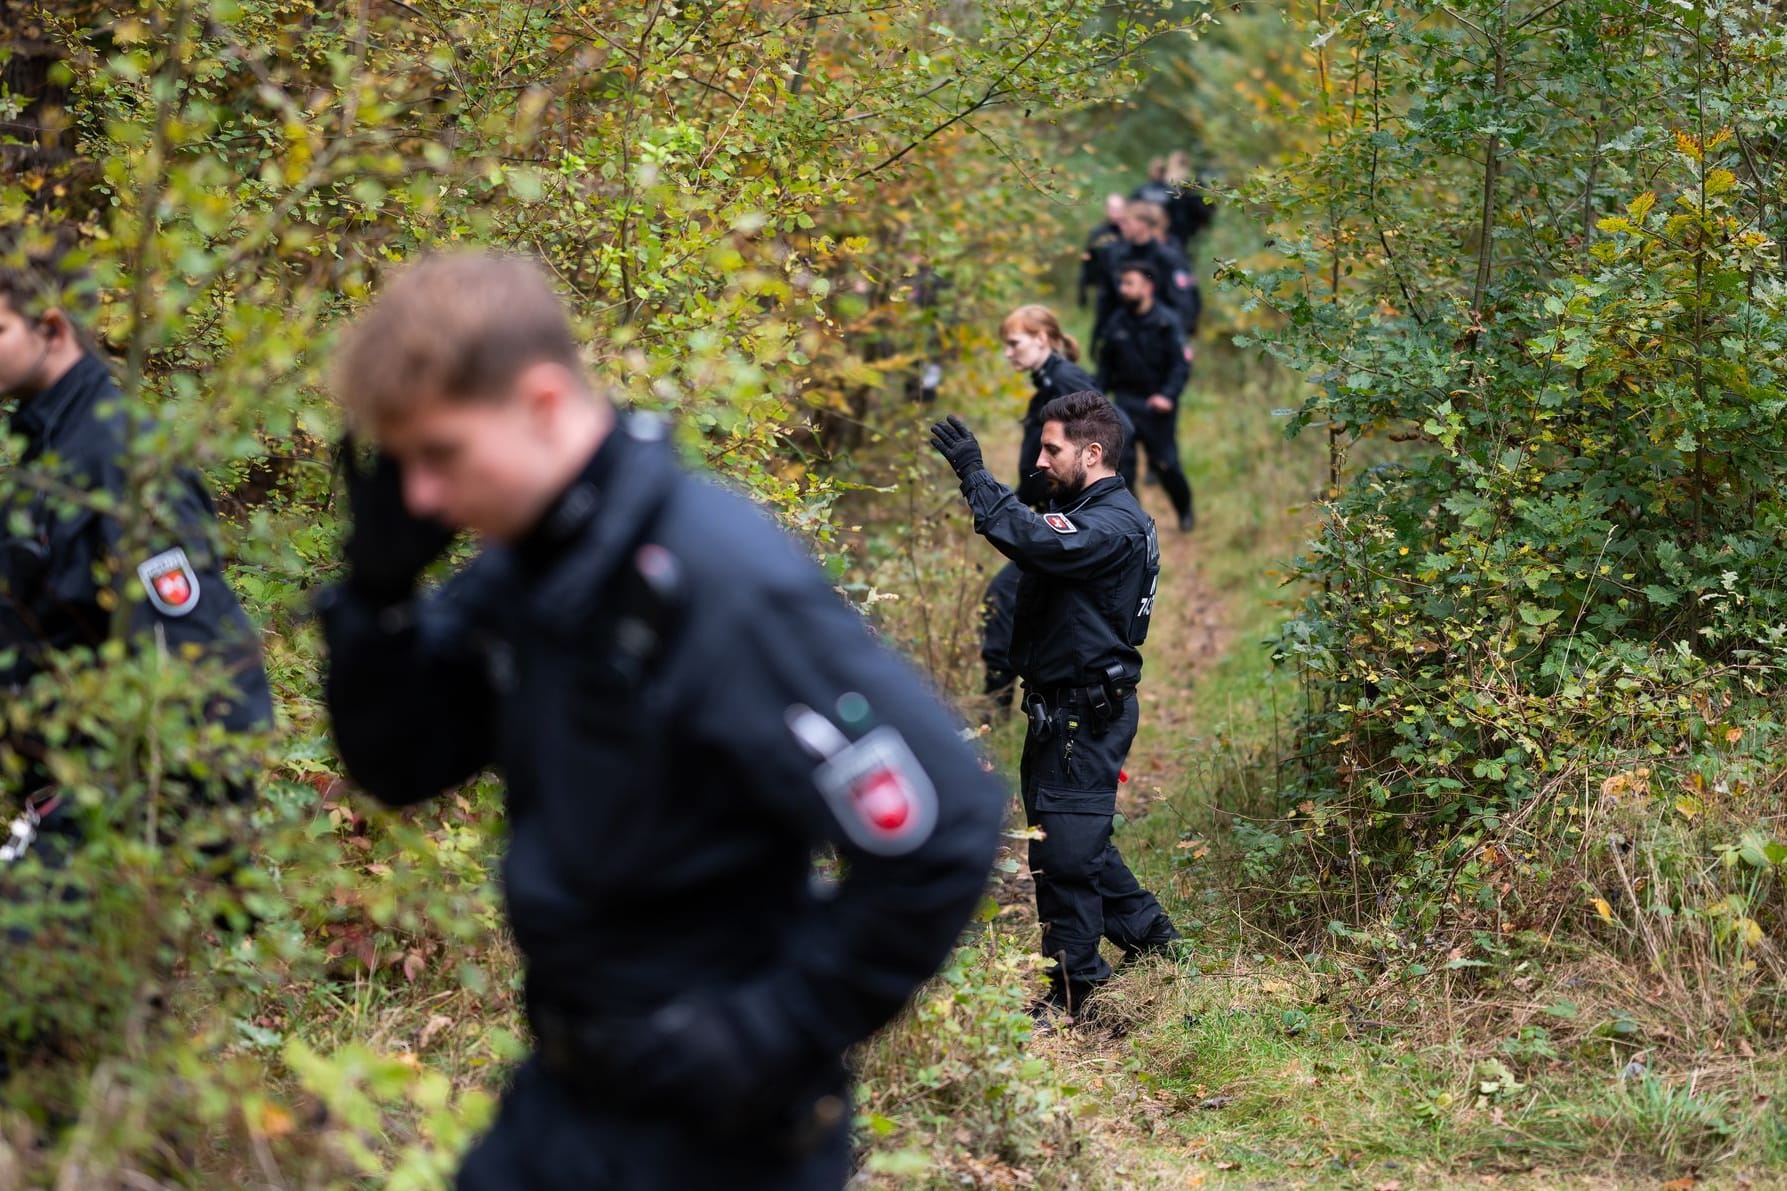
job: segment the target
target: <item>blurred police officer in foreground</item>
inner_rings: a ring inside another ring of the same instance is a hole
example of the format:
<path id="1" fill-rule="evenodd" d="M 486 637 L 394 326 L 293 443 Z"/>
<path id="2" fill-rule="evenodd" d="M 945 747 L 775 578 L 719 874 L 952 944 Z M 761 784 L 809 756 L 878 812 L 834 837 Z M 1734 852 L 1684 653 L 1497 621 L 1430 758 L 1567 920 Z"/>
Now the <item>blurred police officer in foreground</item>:
<path id="1" fill-rule="evenodd" d="M 842 1054 L 892 1018 L 948 952 L 981 897 L 1002 820 L 1004 793 L 919 676 L 877 644 L 802 549 L 745 498 L 682 471 L 659 422 L 619 414 L 586 377 L 562 307 L 536 265 L 516 258 L 464 255 L 431 258 L 398 273 L 351 333 L 336 374 L 346 413 L 380 448 L 370 467 L 351 464 L 348 579 L 324 600 L 333 727 L 350 775 L 388 804 L 416 803 L 494 766 L 506 780 L 510 838 L 503 874 L 510 921 L 525 962 L 526 1010 L 538 1047 L 516 1074 L 494 1129 L 465 1160 L 461 1188 L 839 1188 L 847 1178 L 850 1117 Z M 417 581 L 458 528 L 473 531 L 483 550 L 436 591 L 420 593 Z M 815 856 L 831 847 L 842 858 L 842 879 L 829 887 L 813 879 Z"/>
<path id="2" fill-rule="evenodd" d="M 932 443 L 958 474 L 978 532 L 1021 568 L 1011 659 L 1024 684 L 1024 707 L 1030 719 L 1021 762 L 1021 794 L 1028 822 L 1043 832 L 1029 847 L 1045 954 L 1055 958 L 1047 1006 L 1073 1013 L 1112 973 L 1098 949 L 1103 936 L 1131 955 L 1165 952 L 1179 936 L 1156 899 L 1136 881 L 1111 841 L 1119 774 L 1138 725 L 1136 689 L 1158 581 L 1159 551 L 1154 527 L 1109 463 L 1121 441 L 1121 425 L 1110 402 L 1094 391 L 1059 397 L 1044 409 L 1042 464 L 1053 489 L 1048 512 L 1034 512 L 986 470 L 976 438 L 954 415 L 932 427 Z"/>
<path id="3" fill-rule="evenodd" d="M 1135 433 L 1116 462 L 1116 471 L 1129 484 L 1136 471 L 1135 443 L 1147 450 L 1149 466 L 1173 503 L 1180 532 L 1189 532 L 1195 525 L 1192 491 L 1180 465 L 1176 438 L 1179 399 L 1189 376 L 1190 366 L 1185 349 L 1185 334 L 1176 313 L 1157 301 L 1154 273 L 1144 264 L 1125 264 L 1120 279 L 1121 304 L 1106 331 L 1098 360 L 1100 386 L 1135 425 Z"/>

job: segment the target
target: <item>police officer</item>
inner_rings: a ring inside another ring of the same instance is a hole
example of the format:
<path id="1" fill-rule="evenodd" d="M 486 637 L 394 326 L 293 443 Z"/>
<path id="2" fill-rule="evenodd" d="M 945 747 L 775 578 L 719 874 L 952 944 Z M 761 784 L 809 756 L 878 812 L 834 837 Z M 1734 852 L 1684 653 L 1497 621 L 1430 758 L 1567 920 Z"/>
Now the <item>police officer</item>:
<path id="1" fill-rule="evenodd" d="M 1171 189 L 1170 197 L 1163 203 L 1169 222 L 1168 235 L 1189 259 L 1194 238 L 1208 230 L 1214 219 L 1214 208 L 1206 194 L 1195 189 L 1189 154 L 1182 150 L 1176 150 L 1166 158 L 1163 180 Z"/>
<path id="2" fill-rule="evenodd" d="M 1122 222 L 1123 242 L 1113 253 L 1106 271 L 1107 290 L 1100 304 L 1101 316 L 1092 335 L 1092 356 L 1101 359 L 1108 327 L 1123 304 L 1120 288 L 1123 269 L 1130 265 L 1142 265 L 1157 279 L 1156 300 L 1179 315 L 1181 325 L 1189 330 L 1194 327 L 1201 308 L 1201 298 L 1186 259 L 1166 238 L 1167 218 L 1163 209 L 1155 204 L 1133 199 L 1126 205 Z"/>
<path id="3" fill-rule="evenodd" d="M 1039 467 L 1042 429 L 1041 411 L 1055 398 L 1071 393 L 1097 391 L 1095 380 L 1079 366 L 1079 344 L 1064 331 L 1055 315 L 1047 306 L 1027 305 L 1010 312 L 999 329 L 1009 365 L 1029 374 L 1034 390 L 1023 421 L 1016 492 L 1023 503 L 1039 509 L 1049 500 L 1048 474 Z M 992 579 L 983 598 L 982 656 L 986 671 L 985 693 L 993 697 L 996 707 L 1010 708 L 1016 676 L 1008 658 L 1018 581 L 1017 565 L 1008 563 Z M 1134 432 L 1128 416 L 1118 411 L 1126 445 Z"/>
<path id="4" fill-rule="evenodd" d="M 1177 189 L 1168 178 L 1169 161 L 1165 156 L 1158 156 L 1150 160 L 1147 178 L 1131 194 L 1131 199 L 1166 207 L 1172 200 Z"/>
<path id="5" fill-rule="evenodd" d="M 1176 438 L 1178 403 L 1189 374 L 1184 331 L 1175 313 L 1155 300 L 1155 276 L 1147 265 L 1132 263 L 1124 266 L 1120 278 L 1121 307 L 1113 318 L 1102 345 L 1099 362 L 1101 386 L 1134 423 L 1136 434 L 1117 462 L 1117 472 L 1128 484 L 1136 474 L 1135 442 L 1147 450 L 1149 466 L 1174 505 L 1180 532 L 1189 532 L 1195 524 L 1192 492 L 1179 462 Z"/>
<path id="6" fill-rule="evenodd" d="M 1102 935 L 1132 955 L 1166 951 L 1179 936 L 1155 897 L 1140 886 L 1111 841 L 1117 785 L 1139 719 L 1135 691 L 1158 582 L 1159 552 L 1153 525 L 1110 465 L 1122 434 L 1112 404 L 1096 393 L 1076 393 L 1054 400 L 1045 410 L 1042 456 L 1053 494 L 1048 512 L 1036 513 L 986 470 L 976 438 L 954 415 L 932 427 L 932 443 L 958 474 L 978 532 L 1021 568 L 1011 660 L 1024 681 L 1024 705 L 1030 720 L 1021 763 L 1021 793 L 1027 821 L 1043 831 L 1030 850 L 1044 952 L 1055 959 L 1046 1006 L 1072 1013 L 1112 974 L 1098 947 Z"/>
<path id="7" fill-rule="evenodd" d="M 682 471 L 657 421 L 619 415 L 587 382 L 563 309 L 538 266 L 520 259 L 473 254 L 430 258 L 398 274 L 351 333 L 336 378 L 347 413 L 382 449 L 372 468 L 351 468 L 347 580 L 326 597 L 327 698 L 343 760 L 358 783 L 391 805 L 422 801 L 493 766 L 505 777 L 510 841 L 503 871 L 510 924 L 524 959 L 525 1002 L 537 1049 L 515 1075 L 494 1128 L 470 1153 L 458 1178 L 465 1191 L 606 1188 L 840 1188 L 848 1175 L 850 1116 L 842 1054 L 893 1017 L 949 950 L 980 899 L 1003 817 L 1004 793 L 921 678 L 877 644 L 807 555 L 744 497 Z M 472 530 L 483 549 L 433 593 L 417 583 L 456 529 Z M 844 875 L 829 886 L 814 879 L 814 856 L 833 847 Z"/>
<path id="8" fill-rule="evenodd" d="M 72 808 L 51 783 L 45 764 L 46 745 L 26 717 L 24 688 L 59 655 L 96 650 L 119 630 L 136 647 L 152 639 L 174 657 L 195 654 L 225 668 L 230 688 L 208 706 L 209 719 L 246 738 L 270 727 L 273 713 L 256 632 L 223 578 L 214 509 L 202 482 L 190 469 L 158 465 L 141 485 L 132 485 L 129 432 L 151 440 L 157 428 L 144 417 L 131 427 L 125 403 L 103 360 L 88 351 L 64 295 L 72 281 L 47 257 L 0 266 L 0 392 L 14 402 L 8 428 L 23 450 L 0 482 L 0 747 L 0 787 L 12 791 L 10 845 L 0 855 L 15 860 L 33 836 L 67 845 L 75 835 Z M 226 758 L 216 780 L 168 775 L 196 797 L 246 796 L 252 780 L 243 755 Z"/>
<path id="9" fill-rule="evenodd" d="M 119 637 L 135 649 L 162 649 L 175 658 L 194 656 L 223 670 L 225 688 L 204 703 L 203 716 L 230 731 L 193 766 L 154 774 L 163 792 L 159 823 L 194 828 L 185 838 L 222 871 L 232 860 L 213 823 L 187 824 L 197 806 L 247 797 L 252 781 L 253 746 L 273 718 L 256 632 L 222 578 L 214 510 L 200 479 L 189 470 L 160 464 L 132 482 L 131 434 L 152 441 L 157 427 L 144 417 L 131 427 L 121 394 L 103 361 L 87 350 L 69 298 L 77 279 L 48 254 L 18 255 L 0 264 L 0 394 L 11 406 L 7 429 L 20 453 L 0 473 L 0 902 L 9 905 L 0 935 L 30 966 L 39 906 L 53 896 L 61 907 L 60 937 L 76 936 L 83 898 L 52 873 L 66 865 L 83 838 L 79 807 L 52 778 L 43 713 L 53 696 L 37 679 Z M 50 997 L 29 1038 L 0 1032 L 0 1085 L 11 1068 L 56 1046 L 57 998 Z M 57 987 L 56 955 L 45 952 L 50 971 L 13 975 Z M 78 738 L 60 748 L 86 747 Z"/>
<path id="10" fill-rule="evenodd" d="M 1113 193 L 1107 196 L 1104 207 L 1104 221 L 1089 234 L 1083 250 L 1076 294 L 1078 307 L 1083 310 L 1087 307 L 1089 291 L 1098 304 L 1095 308 L 1094 325 L 1103 320 L 1105 296 L 1114 292 L 1114 285 L 1109 273 L 1119 256 L 1126 248 L 1122 223 L 1127 201 L 1122 194 Z"/>

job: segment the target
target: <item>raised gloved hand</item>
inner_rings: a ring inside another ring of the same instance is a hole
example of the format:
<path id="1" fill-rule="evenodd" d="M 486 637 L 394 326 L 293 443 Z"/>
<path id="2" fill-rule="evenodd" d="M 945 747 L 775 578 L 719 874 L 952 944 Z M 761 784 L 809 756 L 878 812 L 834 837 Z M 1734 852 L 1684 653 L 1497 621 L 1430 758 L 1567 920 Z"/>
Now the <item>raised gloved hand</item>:
<path id="1" fill-rule="evenodd" d="M 969 474 L 985 467 L 980 445 L 971 431 L 957 416 L 953 414 L 931 427 L 931 443 L 950 465 L 960 478 L 966 479 Z"/>
<path id="2" fill-rule="evenodd" d="M 416 517 L 406 509 L 403 498 L 401 469 L 395 460 L 382 452 L 375 453 L 366 467 L 359 457 L 358 445 L 350 433 L 338 445 L 338 463 L 344 473 L 352 525 L 343 550 L 350 569 L 349 587 L 377 607 L 388 607 L 411 598 L 422 570 L 444 553 L 456 533 L 451 527 L 431 518 Z"/>

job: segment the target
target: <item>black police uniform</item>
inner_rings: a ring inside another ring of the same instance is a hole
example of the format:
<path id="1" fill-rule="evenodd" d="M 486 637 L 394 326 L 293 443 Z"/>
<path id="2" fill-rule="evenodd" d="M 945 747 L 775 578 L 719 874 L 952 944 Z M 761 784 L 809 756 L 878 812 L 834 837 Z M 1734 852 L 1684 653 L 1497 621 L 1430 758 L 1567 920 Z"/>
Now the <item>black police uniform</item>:
<path id="1" fill-rule="evenodd" d="M 1118 289 L 1123 271 L 1130 266 L 1141 266 L 1155 283 L 1155 301 L 1178 314 L 1183 327 L 1194 330 L 1201 313 L 1201 295 L 1184 253 L 1167 241 L 1152 240 L 1141 244 L 1122 242 L 1112 248 L 1105 271 L 1107 285 L 1101 295 L 1097 317 L 1091 339 L 1093 359 L 1102 360 L 1110 323 L 1123 306 Z"/>
<path id="2" fill-rule="evenodd" d="M 1094 229 L 1087 239 L 1082 255 L 1076 293 L 1077 305 L 1083 310 L 1088 304 L 1088 292 L 1092 294 L 1102 310 L 1105 296 L 1112 287 L 1106 274 L 1114 259 L 1112 253 L 1125 243 L 1120 227 L 1114 222 L 1107 220 Z"/>
<path id="3" fill-rule="evenodd" d="M 1157 298 L 1161 289 L 1167 291 L 1168 303 L 1177 314 L 1188 338 L 1195 336 L 1201 315 L 1201 292 L 1185 251 L 1181 246 L 1169 238 L 1154 242 L 1152 255 L 1155 267 L 1163 271 L 1157 275 Z"/>
<path id="4" fill-rule="evenodd" d="M 258 732 L 272 725 L 272 707 L 256 631 L 223 578 L 213 506 L 200 478 L 187 468 L 167 467 L 141 492 L 131 492 L 127 474 L 127 415 L 118 389 L 102 360 L 88 353 L 48 390 L 23 400 L 10 417 L 10 432 L 25 444 L 16 469 L 0 487 L 0 698 L 17 691 L 62 651 L 97 647 L 112 635 L 112 606 L 129 606 L 127 633 L 133 638 L 159 632 L 173 654 L 195 646 L 210 660 L 224 664 L 233 680 L 233 690 L 211 709 L 213 720 L 238 733 Z M 55 492 L 109 495 L 122 506 L 143 504 L 152 527 L 146 547 L 126 558 L 120 520 Z M 18 737 L 20 724 L 8 724 L 13 746 L 29 755 L 41 745 Z M 250 775 L 234 773 L 221 793 L 244 794 Z M 28 792 L 48 778 L 35 763 L 23 781 Z M 46 831 L 72 822 L 60 811 L 45 822 Z"/>
<path id="5" fill-rule="evenodd" d="M 1173 197 L 1166 207 L 1170 225 L 1169 234 L 1189 256 L 1191 240 L 1208 229 L 1213 222 L 1214 208 L 1203 193 L 1181 186 L 1175 190 Z"/>
<path id="6" fill-rule="evenodd" d="M 1100 352 L 1100 382 L 1115 404 L 1132 418 L 1137 431 L 1122 453 L 1116 470 L 1130 484 L 1136 473 L 1136 441 L 1146 448 L 1150 466 L 1174 505 L 1185 529 L 1193 511 L 1191 489 L 1179 463 L 1176 435 L 1178 402 L 1191 370 L 1184 352 L 1184 333 L 1176 314 L 1156 301 L 1144 315 L 1125 307 L 1114 316 Z M 1148 407 L 1148 398 L 1158 393 L 1173 403 L 1170 411 L 1158 411 Z"/>
<path id="7" fill-rule="evenodd" d="M 918 675 L 876 644 L 812 562 L 746 499 L 682 471 L 655 421 L 627 419 L 522 542 L 489 547 L 434 595 L 381 608 L 348 582 L 322 604 L 331 661 L 326 690 L 339 746 L 352 777 L 390 804 L 421 801 L 493 765 L 505 777 L 510 837 L 503 875 L 510 922 L 525 960 L 526 1006 L 538 1049 L 517 1074 L 493 1130 L 465 1160 L 461 1189 L 839 1188 L 847 1178 L 849 1114 L 842 1053 L 888 1021 L 947 953 L 980 899 L 1001 826 L 1005 794 Z M 813 880 L 814 853 L 831 845 L 845 861 L 844 879 L 828 888 Z"/>
<path id="8" fill-rule="evenodd" d="M 1112 822 L 1121 769 L 1137 727 L 1136 685 L 1141 675 L 1141 654 L 1158 585 L 1159 552 L 1155 529 L 1119 476 L 1101 479 L 1044 513 L 1034 512 L 981 466 L 964 475 L 961 483 L 979 533 L 1021 568 L 1010 659 L 1025 683 L 1025 707 L 1031 718 L 1021 761 L 1021 792 L 1027 820 L 1044 834 L 1029 847 L 1045 953 L 1056 958 L 1055 997 L 1070 1009 L 1112 974 L 1098 950 L 1102 935 L 1130 953 L 1157 950 L 1179 936 L 1153 895 L 1141 887 L 1112 843 Z"/>
<path id="9" fill-rule="evenodd" d="M 1042 411 L 1054 398 L 1073 393 L 1100 390 L 1094 379 L 1078 365 L 1056 351 L 1031 374 L 1035 390 L 1025 416 L 1019 463 L 1017 492 L 1021 501 L 1033 507 L 1045 506 L 1049 499 L 1048 477 L 1035 463 L 1040 456 L 1043 425 Z M 983 596 L 982 657 L 986 673 L 984 693 L 994 696 L 999 706 L 1010 707 L 1016 674 L 1011 665 L 1009 655 L 1018 580 L 1017 564 L 1009 563 L 994 575 Z M 1126 446 L 1134 435 L 1134 426 L 1127 414 L 1118 410 Z"/>
<path id="10" fill-rule="evenodd" d="M 1131 198 L 1159 204 L 1165 211 L 1169 220 L 1169 235 L 1180 250 L 1188 250 L 1191 239 L 1208 227 L 1213 220 L 1213 209 L 1203 196 L 1184 185 L 1175 185 L 1162 180 L 1151 179 L 1135 189 Z"/>

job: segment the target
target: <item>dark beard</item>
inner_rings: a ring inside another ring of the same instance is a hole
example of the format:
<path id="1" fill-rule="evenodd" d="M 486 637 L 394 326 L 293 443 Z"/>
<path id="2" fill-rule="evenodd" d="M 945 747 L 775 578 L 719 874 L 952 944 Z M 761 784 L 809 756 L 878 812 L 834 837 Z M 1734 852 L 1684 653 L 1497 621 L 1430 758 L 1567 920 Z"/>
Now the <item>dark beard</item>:
<path id="1" fill-rule="evenodd" d="M 1086 468 L 1082 465 L 1067 477 L 1058 480 L 1052 472 L 1049 481 L 1049 490 L 1052 496 L 1063 499 L 1072 498 L 1086 487 Z"/>

